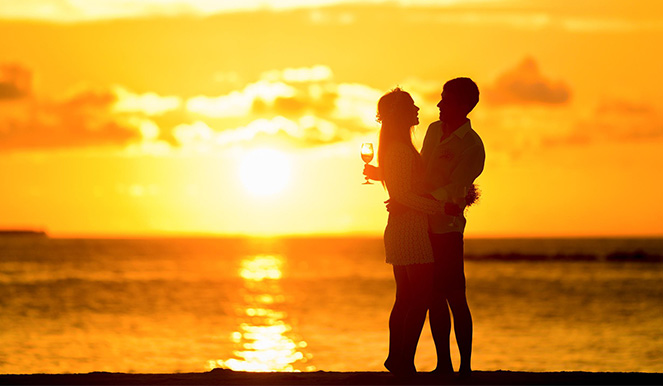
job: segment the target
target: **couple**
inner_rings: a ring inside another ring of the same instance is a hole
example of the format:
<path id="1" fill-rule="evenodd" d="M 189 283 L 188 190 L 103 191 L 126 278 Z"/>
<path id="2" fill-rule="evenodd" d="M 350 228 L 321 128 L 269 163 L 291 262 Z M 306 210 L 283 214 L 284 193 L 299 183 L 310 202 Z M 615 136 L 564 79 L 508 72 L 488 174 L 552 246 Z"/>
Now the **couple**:
<path id="1" fill-rule="evenodd" d="M 396 285 L 396 298 L 389 320 L 389 353 L 384 366 L 394 374 L 416 374 L 414 360 L 417 344 L 428 312 L 437 355 L 437 366 L 433 373 L 441 375 L 453 374 L 449 343 L 451 325 L 449 307 L 453 316 L 455 332 L 461 358 L 459 376 L 469 376 L 471 372 L 472 320 L 465 293 L 465 282 L 463 258 L 463 232 L 465 227 L 464 208 L 476 199 L 476 192 L 473 182 L 483 170 L 485 158 L 484 146 L 479 136 L 472 128 L 467 116 L 479 100 L 479 90 L 470 78 L 456 78 L 445 83 L 438 106 L 440 119 L 428 127 L 420 155 L 412 144 L 411 129 L 419 123 L 418 108 L 409 94 L 398 87 L 385 95 L 378 101 L 378 120 L 381 124 L 379 140 L 378 167 L 367 165 L 363 173 L 373 180 L 381 180 L 386 187 L 390 197 L 388 203 L 389 216 L 384 235 L 386 262 L 392 264 Z"/>

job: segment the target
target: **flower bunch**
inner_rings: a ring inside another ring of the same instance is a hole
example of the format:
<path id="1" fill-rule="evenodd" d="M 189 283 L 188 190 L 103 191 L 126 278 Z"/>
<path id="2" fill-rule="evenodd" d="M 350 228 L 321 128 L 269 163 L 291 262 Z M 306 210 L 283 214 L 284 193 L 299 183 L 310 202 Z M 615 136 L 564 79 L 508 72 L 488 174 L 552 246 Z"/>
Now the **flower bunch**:
<path id="1" fill-rule="evenodd" d="M 481 192 L 476 184 L 472 184 L 465 197 L 466 207 L 468 207 L 478 202 L 479 198 L 480 198 Z"/>

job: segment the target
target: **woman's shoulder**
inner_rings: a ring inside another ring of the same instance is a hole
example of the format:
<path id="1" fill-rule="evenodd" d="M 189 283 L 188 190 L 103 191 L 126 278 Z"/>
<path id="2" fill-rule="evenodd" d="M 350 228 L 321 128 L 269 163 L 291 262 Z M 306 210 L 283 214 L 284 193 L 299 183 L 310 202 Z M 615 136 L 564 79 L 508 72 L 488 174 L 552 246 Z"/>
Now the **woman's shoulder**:
<path id="1" fill-rule="evenodd" d="M 408 158 L 414 156 L 413 149 L 405 143 L 396 142 L 392 144 L 388 150 L 385 155 L 396 158 Z"/>

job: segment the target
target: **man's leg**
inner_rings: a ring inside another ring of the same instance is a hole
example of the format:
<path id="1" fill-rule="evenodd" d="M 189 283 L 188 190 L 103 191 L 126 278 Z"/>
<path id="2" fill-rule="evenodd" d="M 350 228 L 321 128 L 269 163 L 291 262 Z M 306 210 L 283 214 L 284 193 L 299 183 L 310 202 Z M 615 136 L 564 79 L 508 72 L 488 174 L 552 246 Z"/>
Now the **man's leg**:
<path id="1" fill-rule="evenodd" d="M 450 352 L 450 341 L 451 323 L 448 304 L 446 298 L 445 291 L 447 280 L 448 268 L 446 252 L 448 235 L 429 233 L 435 261 L 434 266 L 434 291 L 429 314 L 430 327 L 436 350 L 437 358 L 437 366 L 433 373 L 440 374 L 444 374 L 453 373 L 453 369 Z"/>
<path id="2" fill-rule="evenodd" d="M 414 364 L 416 349 L 431 301 L 433 293 L 433 263 L 426 264 L 417 264 L 407 265 L 408 278 L 413 290 L 409 308 L 407 316 L 405 320 L 403 338 L 403 353 L 405 368 L 408 371 L 416 371 Z"/>
<path id="3" fill-rule="evenodd" d="M 430 322 L 430 326 L 437 354 L 437 366 L 433 372 L 437 374 L 449 374 L 453 373 L 453 368 L 450 353 L 450 339 L 451 323 L 448 304 L 446 298 L 436 293 L 429 311 Z"/>
<path id="4" fill-rule="evenodd" d="M 465 290 L 453 290 L 448 296 L 448 301 L 453 315 L 454 325 L 454 329 L 461 359 L 459 374 L 463 375 L 469 375 L 471 371 L 471 356 L 472 350 L 473 328 L 472 318 L 466 297 Z"/>
<path id="5" fill-rule="evenodd" d="M 433 306 L 430 311 L 431 330 L 435 342 L 438 359 L 436 372 L 441 373 L 453 372 L 450 355 L 449 338 L 451 327 L 449 312 L 450 305 L 454 323 L 454 328 L 459 346 L 463 343 L 461 354 L 461 370 L 470 368 L 471 345 L 472 337 L 472 322 L 465 298 L 465 281 L 463 255 L 463 235 L 459 231 L 441 234 L 430 234 L 435 260 L 435 281 L 434 286 L 435 290 Z M 467 338 L 468 322 L 469 320 L 469 342 Z M 459 338 L 459 327 L 461 332 L 463 338 Z"/>

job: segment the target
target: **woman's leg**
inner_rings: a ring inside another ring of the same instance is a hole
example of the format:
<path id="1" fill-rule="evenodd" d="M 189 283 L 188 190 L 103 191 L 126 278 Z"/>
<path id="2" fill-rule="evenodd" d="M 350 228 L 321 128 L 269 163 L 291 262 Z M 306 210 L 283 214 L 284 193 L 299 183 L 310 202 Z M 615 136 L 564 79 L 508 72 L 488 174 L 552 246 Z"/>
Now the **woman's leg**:
<path id="1" fill-rule="evenodd" d="M 396 295 L 394 304 L 389 319 L 389 353 L 384 365 L 391 372 L 402 372 L 403 362 L 403 335 L 405 322 L 408 312 L 410 300 L 412 295 L 407 272 L 406 266 L 393 265 L 393 269 L 396 286 Z"/>
<path id="2" fill-rule="evenodd" d="M 415 264 L 406 266 L 407 272 L 408 282 L 410 286 L 412 295 L 409 304 L 409 309 L 404 324 L 403 341 L 403 360 L 406 370 L 412 372 L 416 372 L 414 361 L 418 341 L 430 306 L 433 293 L 433 263 L 427 264 Z"/>

